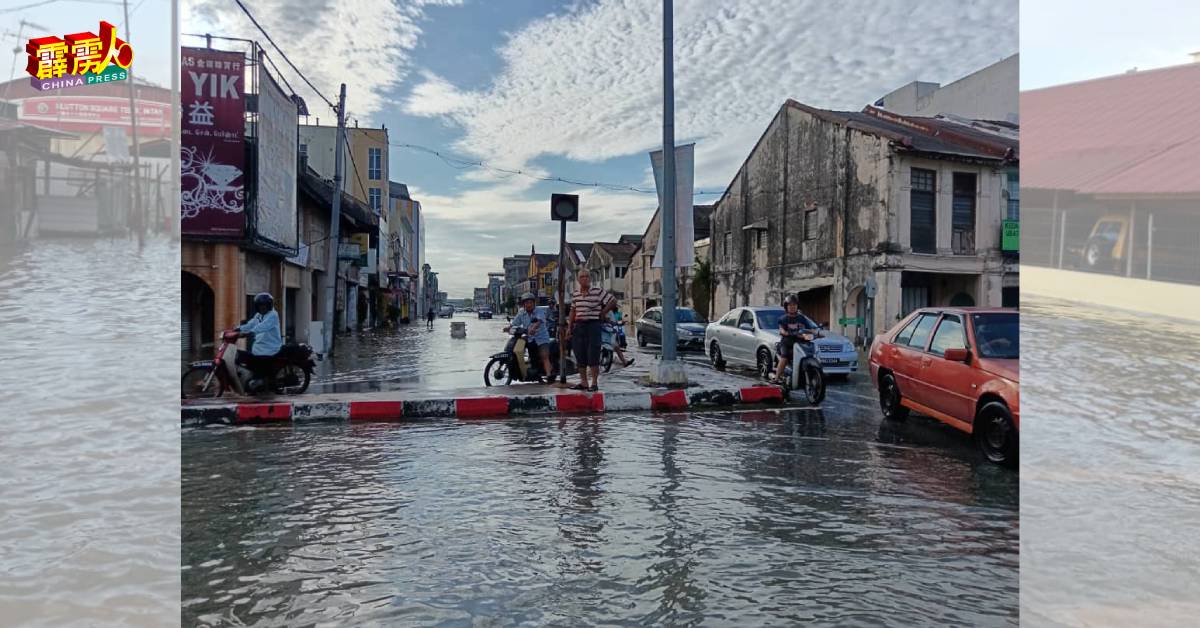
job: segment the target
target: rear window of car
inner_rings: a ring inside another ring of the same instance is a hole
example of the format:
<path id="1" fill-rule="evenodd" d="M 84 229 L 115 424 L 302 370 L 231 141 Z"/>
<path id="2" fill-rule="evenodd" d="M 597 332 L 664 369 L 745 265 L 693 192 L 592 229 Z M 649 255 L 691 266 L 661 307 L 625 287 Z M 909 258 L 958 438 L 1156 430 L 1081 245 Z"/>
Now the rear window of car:
<path id="1" fill-rule="evenodd" d="M 937 314 L 923 314 L 918 321 L 907 343 L 910 347 L 923 350 L 928 342 L 931 331 L 937 319 Z"/>

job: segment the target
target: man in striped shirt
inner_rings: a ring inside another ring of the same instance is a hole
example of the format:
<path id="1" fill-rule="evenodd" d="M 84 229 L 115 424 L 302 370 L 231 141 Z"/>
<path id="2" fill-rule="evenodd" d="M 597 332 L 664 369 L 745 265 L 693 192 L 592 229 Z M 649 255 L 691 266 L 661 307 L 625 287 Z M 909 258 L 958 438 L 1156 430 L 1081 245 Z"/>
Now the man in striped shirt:
<path id="1" fill-rule="evenodd" d="M 572 348 L 577 366 L 581 375 L 581 382 L 574 389 L 594 392 L 598 390 L 598 385 L 601 342 L 602 322 L 608 313 L 617 307 L 617 302 L 614 296 L 604 289 L 590 286 L 591 275 L 586 268 L 580 268 L 577 277 L 580 288 L 572 294 L 572 307 L 569 319 L 568 335 L 572 337 Z M 588 376 L 589 370 L 591 374 L 590 387 Z"/>

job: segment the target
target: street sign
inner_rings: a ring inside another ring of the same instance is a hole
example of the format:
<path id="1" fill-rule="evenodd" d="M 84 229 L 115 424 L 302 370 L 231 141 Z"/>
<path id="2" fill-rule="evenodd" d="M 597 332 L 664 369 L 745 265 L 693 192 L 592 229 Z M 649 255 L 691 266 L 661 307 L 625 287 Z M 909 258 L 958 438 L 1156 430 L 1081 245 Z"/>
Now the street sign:
<path id="1" fill-rule="evenodd" d="M 844 317 L 838 319 L 839 325 L 844 327 L 849 326 L 861 326 L 865 324 L 864 318 L 860 317 L 850 318 Z"/>
<path id="2" fill-rule="evenodd" d="M 1019 227 L 1019 221 L 1013 220 L 1004 220 L 1002 223 L 1002 252 L 1019 251 L 1019 236 L 1020 232 Z"/>
<path id="3" fill-rule="evenodd" d="M 876 296 L 877 290 L 877 283 L 873 277 L 868 277 L 865 282 L 864 289 L 865 296 L 870 299 L 872 299 Z"/>

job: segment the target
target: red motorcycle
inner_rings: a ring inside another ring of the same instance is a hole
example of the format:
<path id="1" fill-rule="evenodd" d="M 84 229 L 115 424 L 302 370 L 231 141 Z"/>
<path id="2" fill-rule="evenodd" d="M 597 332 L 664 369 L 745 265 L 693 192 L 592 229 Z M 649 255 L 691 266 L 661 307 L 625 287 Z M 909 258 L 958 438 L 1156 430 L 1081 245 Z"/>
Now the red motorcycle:
<path id="1" fill-rule="evenodd" d="M 299 394 L 307 391 L 315 365 L 314 353 L 310 345 L 291 343 L 284 345 L 278 354 L 272 358 L 271 367 L 274 376 L 271 385 L 259 378 L 248 368 L 237 363 L 237 341 L 244 337 L 252 337 L 253 333 L 244 333 L 232 328 L 221 333 L 222 342 L 213 359 L 191 362 L 182 379 L 182 398 L 214 398 L 222 396 L 226 390 L 232 389 L 239 394 L 259 394 L 270 392 L 277 394 Z"/>

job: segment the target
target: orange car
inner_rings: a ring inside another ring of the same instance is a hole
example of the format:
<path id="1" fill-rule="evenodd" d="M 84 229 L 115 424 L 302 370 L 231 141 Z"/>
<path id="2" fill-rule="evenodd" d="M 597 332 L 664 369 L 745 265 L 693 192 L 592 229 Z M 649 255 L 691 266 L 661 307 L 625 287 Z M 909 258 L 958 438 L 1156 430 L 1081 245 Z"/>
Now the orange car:
<path id="1" fill-rule="evenodd" d="M 886 419 L 903 420 L 911 410 L 931 416 L 973 436 L 985 457 L 995 463 L 1014 467 L 1018 454 L 1019 410 L 1019 314 L 1015 308 L 925 308 L 915 311 L 886 333 L 876 337 L 869 352 L 870 374 L 878 389 L 881 409 Z"/>

